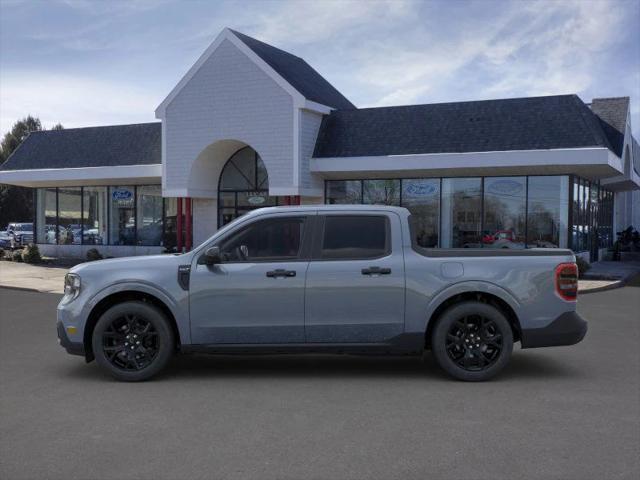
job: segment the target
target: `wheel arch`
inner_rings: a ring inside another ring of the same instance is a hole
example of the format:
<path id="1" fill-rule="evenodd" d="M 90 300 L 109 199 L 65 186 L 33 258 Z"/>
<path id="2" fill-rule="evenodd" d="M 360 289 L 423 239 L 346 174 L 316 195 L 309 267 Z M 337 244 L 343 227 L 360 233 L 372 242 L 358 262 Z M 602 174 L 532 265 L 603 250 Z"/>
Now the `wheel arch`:
<path id="1" fill-rule="evenodd" d="M 496 285 L 483 282 L 466 282 L 464 283 L 455 285 L 438 294 L 431 303 L 427 317 L 427 322 L 425 332 L 425 347 L 430 350 L 430 341 L 432 332 L 437 320 L 444 311 L 455 304 L 467 301 L 475 301 L 491 305 L 499 309 L 507 318 L 512 328 L 514 342 L 521 340 L 521 327 L 518 315 L 519 307 L 518 303 L 507 291 Z"/>
<path id="2" fill-rule="evenodd" d="M 83 333 L 83 343 L 85 351 L 85 358 L 88 363 L 94 359 L 92 347 L 92 334 L 99 319 L 103 313 L 113 306 L 128 301 L 141 301 L 153 305 L 161 310 L 168 319 L 173 332 L 176 343 L 176 350 L 180 349 L 183 342 L 180 333 L 176 317 L 173 310 L 159 296 L 140 289 L 131 288 L 108 293 L 93 306 L 88 314 Z"/>

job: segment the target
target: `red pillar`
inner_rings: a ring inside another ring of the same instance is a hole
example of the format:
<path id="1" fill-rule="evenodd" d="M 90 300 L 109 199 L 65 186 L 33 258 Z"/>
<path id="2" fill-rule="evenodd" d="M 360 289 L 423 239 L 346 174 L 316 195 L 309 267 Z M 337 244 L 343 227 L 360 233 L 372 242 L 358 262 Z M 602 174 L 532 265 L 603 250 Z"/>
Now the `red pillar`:
<path id="1" fill-rule="evenodd" d="M 185 198 L 185 225 L 186 235 L 185 246 L 187 251 L 190 251 L 192 247 L 192 217 L 191 198 Z"/>
<path id="2" fill-rule="evenodd" d="M 183 234 L 183 221 L 182 214 L 183 216 L 182 210 L 183 212 L 182 203 L 182 198 L 178 196 L 177 201 L 177 222 L 176 226 L 177 244 L 177 249 L 178 253 L 182 253 L 183 243 L 183 237 L 182 232 Z"/>

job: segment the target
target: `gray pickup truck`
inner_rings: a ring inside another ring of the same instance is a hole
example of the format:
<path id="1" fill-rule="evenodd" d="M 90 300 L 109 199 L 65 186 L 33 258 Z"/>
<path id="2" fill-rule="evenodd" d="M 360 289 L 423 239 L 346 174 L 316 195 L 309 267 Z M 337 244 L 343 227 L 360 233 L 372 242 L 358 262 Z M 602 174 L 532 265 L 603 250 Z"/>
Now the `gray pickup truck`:
<path id="1" fill-rule="evenodd" d="M 65 294 L 56 310 L 59 342 L 69 353 L 83 355 L 88 362 L 94 359 L 117 379 L 128 381 L 147 380 L 165 367 L 174 353 L 202 352 L 223 354 L 274 353 L 326 353 L 420 355 L 430 349 L 440 367 L 457 379 L 476 381 L 490 379 L 507 365 L 515 341 L 525 348 L 576 344 L 586 335 L 587 323 L 576 313 L 577 269 L 572 251 L 559 249 L 424 249 L 415 245 L 410 211 L 400 207 L 337 205 L 263 208 L 236 219 L 190 253 L 104 260 L 78 265 L 65 276 Z"/>

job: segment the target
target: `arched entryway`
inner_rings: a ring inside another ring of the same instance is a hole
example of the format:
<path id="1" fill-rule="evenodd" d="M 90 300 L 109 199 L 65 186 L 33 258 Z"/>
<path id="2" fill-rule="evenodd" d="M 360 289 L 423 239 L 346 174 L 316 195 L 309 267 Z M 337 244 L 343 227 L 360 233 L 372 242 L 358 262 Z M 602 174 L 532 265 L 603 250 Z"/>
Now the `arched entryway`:
<path id="1" fill-rule="evenodd" d="M 269 196 L 268 174 L 264 164 L 257 152 L 249 146 L 245 146 L 234 153 L 225 164 L 220 175 L 218 187 L 218 229 L 239 216 L 252 210 L 259 208 L 278 205 L 277 197 Z"/>

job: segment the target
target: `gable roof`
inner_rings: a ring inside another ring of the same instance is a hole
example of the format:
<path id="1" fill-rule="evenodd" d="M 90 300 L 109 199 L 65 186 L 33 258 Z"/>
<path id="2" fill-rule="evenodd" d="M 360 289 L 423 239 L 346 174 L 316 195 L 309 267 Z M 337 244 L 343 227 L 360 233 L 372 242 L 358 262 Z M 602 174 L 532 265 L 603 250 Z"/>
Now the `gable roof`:
<path id="1" fill-rule="evenodd" d="M 355 109 L 356 107 L 303 59 L 234 30 L 229 30 L 236 36 L 307 99 L 317 103 L 338 109 Z"/>
<path id="2" fill-rule="evenodd" d="M 324 107 L 319 110 L 323 112 L 330 108 L 339 109 L 352 109 L 357 108 L 324 78 L 302 59 L 291 54 L 226 27 L 209 46 L 181 79 L 156 109 L 156 118 L 163 118 L 167 107 L 217 49 L 226 40 L 233 44 L 287 92 L 295 98 L 304 99 Z"/>
<path id="3" fill-rule="evenodd" d="M 630 101 L 630 97 L 613 97 L 609 98 L 597 98 L 592 100 L 591 109 L 597 116 L 601 122 L 603 130 L 607 136 L 616 154 L 621 157 L 624 144 L 624 138 L 626 129 L 626 125 Z"/>
<path id="4" fill-rule="evenodd" d="M 139 124 L 106 126 L 32 132 L 0 167 L 0 171 L 18 170 L 95 167 L 161 164 L 161 122 Z"/>
<path id="5" fill-rule="evenodd" d="M 315 158 L 475 152 L 596 147 L 612 148 L 595 115 L 576 95 L 553 96 L 417 105 L 333 111 L 323 118 L 314 153 Z"/>

